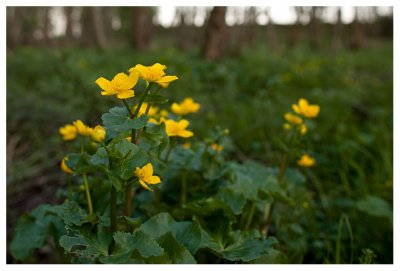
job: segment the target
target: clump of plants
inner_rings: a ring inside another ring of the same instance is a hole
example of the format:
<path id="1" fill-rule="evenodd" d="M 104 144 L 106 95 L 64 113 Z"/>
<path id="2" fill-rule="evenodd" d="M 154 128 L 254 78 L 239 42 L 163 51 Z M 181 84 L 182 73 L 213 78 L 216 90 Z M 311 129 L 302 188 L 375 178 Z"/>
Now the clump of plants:
<path id="1" fill-rule="evenodd" d="M 158 63 L 151 66 L 136 65 L 130 69 L 128 74 L 119 73 L 111 80 L 101 77 L 96 80 L 103 96 L 114 96 L 120 104 L 101 116 L 102 124 L 91 127 L 79 119 L 58 129 L 64 141 L 70 142 L 74 152 L 67 155 L 61 160 L 61 167 L 66 177 L 65 187 L 60 194 L 64 201 L 61 205 L 42 205 L 20 218 L 10 248 L 11 254 L 16 260 L 29 262 L 35 250 L 50 244 L 60 252 L 60 261 L 76 263 L 277 263 L 286 261 L 288 251 L 283 250 L 279 242 L 286 244 L 293 240 L 288 229 L 289 221 L 280 227 L 279 204 L 285 208 L 306 209 L 310 196 L 304 185 L 304 177 L 298 169 L 290 166 L 294 160 L 302 168 L 312 167 L 316 160 L 302 149 L 302 137 L 309 131 L 305 119 L 317 117 L 320 106 L 310 104 L 304 98 L 293 106 L 293 112 L 285 114 L 284 136 L 281 141 L 283 153 L 279 169 L 269 167 L 254 161 L 239 163 L 225 158 L 230 149 L 228 130 L 219 128 L 210 129 L 208 138 L 198 139 L 190 128 L 189 116 L 200 111 L 201 106 L 191 97 L 167 107 L 168 101 L 164 94 L 178 77 L 174 75 L 165 75 L 166 66 Z M 293 220 L 302 216 L 304 211 L 291 214 Z M 143 79 L 144 89 L 138 90 L 138 81 Z"/>

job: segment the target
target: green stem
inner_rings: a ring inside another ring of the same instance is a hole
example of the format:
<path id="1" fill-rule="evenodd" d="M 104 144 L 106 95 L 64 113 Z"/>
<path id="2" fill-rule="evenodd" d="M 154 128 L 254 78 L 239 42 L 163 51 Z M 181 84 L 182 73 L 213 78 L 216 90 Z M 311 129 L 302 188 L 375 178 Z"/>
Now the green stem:
<path id="1" fill-rule="evenodd" d="M 129 105 L 125 99 L 122 99 L 123 104 L 124 104 L 127 109 L 128 112 L 131 119 L 133 118 L 133 114 L 129 106 Z"/>
<path id="2" fill-rule="evenodd" d="M 144 94 L 139 101 L 139 102 L 133 115 L 133 118 L 136 118 L 137 117 L 141 107 L 151 88 L 153 84 L 154 83 L 150 83 L 147 87 L 145 92 Z"/>
<path id="3" fill-rule="evenodd" d="M 132 213 L 132 182 L 129 182 L 126 187 L 125 190 L 125 194 L 124 211 L 124 215 L 130 217 L 131 217 Z"/>
<path id="4" fill-rule="evenodd" d="M 111 196 L 110 215 L 111 227 L 111 231 L 113 234 L 116 230 L 116 225 L 117 225 L 116 221 L 117 215 L 117 193 L 116 189 L 113 184 L 112 187 L 111 192 Z"/>
<path id="5" fill-rule="evenodd" d="M 68 197 L 69 199 L 72 195 L 72 191 L 71 176 L 68 174 L 67 173 L 66 180 L 67 178 L 68 190 Z"/>
<path id="6" fill-rule="evenodd" d="M 93 212 L 93 208 L 91 198 L 89 187 L 89 185 L 87 181 L 86 175 L 84 172 L 83 177 L 85 190 L 88 207 L 89 213 L 90 216 Z"/>
<path id="7" fill-rule="evenodd" d="M 275 205 L 273 201 L 271 203 L 267 203 L 264 209 L 264 222 L 263 226 L 261 230 L 264 234 L 266 236 L 268 232 L 269 227 L 271 223 L 272 217 L 272 215 Z M 288 153 L 285 153 L 281 161 L 281 162 L 278 175 L 278 183 L 282 182 L 285 172 L 287 168 L 288 160 Z M 292 131 L 289 142 L 288 146 L 289 152 L 293 146 L 294 140 L 296 135 L 296 131 Z"/>
<path id="8" fill-rule="evenodd" d="M 164 160 L 164 162 L 168 162 L 169 157 L 173 148 L 174 148 L 176 141 L 174 137 L 172 137 L 171 140 L 166 156 Z"/>
<path id="9" fill-rule="evenodd" d="M 182 205 L 186 203 L 187 197 L 187 177 L 188 173 L 186 170 L 183 174 L 182 179 L 181 197 L 181 203 Z"/>
<path id="10" fill-rule="evenodd" d="M 252 222 L 254 215 L 256 207 L 256 203 L 254 202 L 252 202 L 252 204 L 250 208 L 250 212 L 247 218 L 247 221 L 244 229 L 245 231 L 248 230 Z"/>

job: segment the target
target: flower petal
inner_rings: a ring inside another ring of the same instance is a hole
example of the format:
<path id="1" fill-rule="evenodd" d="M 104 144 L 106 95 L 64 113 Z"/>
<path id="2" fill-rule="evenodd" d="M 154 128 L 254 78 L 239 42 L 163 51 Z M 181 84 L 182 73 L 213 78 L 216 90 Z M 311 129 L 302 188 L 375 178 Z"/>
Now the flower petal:
<path id="1" fill-rule="evenodd" d="M 125 99 L 129 98 L 134 97 L 134 91 L 129 89 L 125 90 L 122 90 L 116 95 L 118 99 Z"/>
<path id="2" fill-rule="evenodd" d="M 299 100 L 299 106 L 301 110 L 303 110 L 308 107 L 308 101 L 306 99 L 302 98 L 300 99 Z"/>
<path id="3" fill-rule="evenodd" d="M 95 82 L 101 89 L 107 92 L 113 92 L 114 90 L 111 82 L 108 80 L 102 77 L 98 78 Z"/>
<path id="4" fill-rule="evenodd" d="M 157 79 L 157 83 L 169 83 L 178 79 L 180 79 L 176 76 L 164 76 L 158 80 Z"/>
<path id="5" fill-rule="evenodd" d="M 186 129 L 189 125 L 189 121 L 185 120 L 187 119 L 183 119 L 179 121 L 178 124 L 179 128 L 184 129 Z"/>
<path id="6" fill-rule="evenodd" d="M 143 188 L 144 188 L 150 191 L 154 191 L 152 189 L 148 187 L 146 183 L 141 180 L 139 180 L 139 182 Z"/>
<path id="7" fill-rule="evenodd" d="M 292 108 L 294 111 L 295 112 L 298 114 L 301 114 L 301 111 L 299 106 L 295 104 L 294 105 L 293 103 Z"/>
<path id="8" fill-rule="evenodd" d="M 152 176 L 154 171 L 153 172 L 153 167 L 151 163 L 147 163 L 142 169 L 144 173 L 144 176 L 147 178 Z"/>
<path id="9" fill-rule="evenodd" d="M 181 137 L 187 138 L 193 136 L 193 132 L 185 130 L 183 132 L 182 130 L 179 134 L 180 138 Z"/>
<path id="10" fill-rule="evenodd" d="M 157 176 L 152 176 L 148 178 L 145 180 L 148 184 L 157 184 L 161 182 L 160 178 Z"/>

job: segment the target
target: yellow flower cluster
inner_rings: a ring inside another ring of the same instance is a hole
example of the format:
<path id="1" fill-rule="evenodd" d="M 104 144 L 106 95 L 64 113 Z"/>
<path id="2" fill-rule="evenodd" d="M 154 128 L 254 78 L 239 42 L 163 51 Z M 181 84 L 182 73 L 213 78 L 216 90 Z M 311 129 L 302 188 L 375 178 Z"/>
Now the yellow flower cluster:
<path id="1" fill-rule="evenodd" d="M 110 81 L 102 77 L 98 78 L 95 82 L 102 90 L 101 95 L 115 95 L 119 99 L 127 99 L 135 96 L 134 87 L 137 83 L 139 78 L 141 78 L 149 83 L 156 82 L 160 87 L 164 88 L 168 87 L 170 82 L 177 80 L 179 78 L 176 76 L 166 76 L 164 71 L 167 67 L 158 63 L 151 66 L 144 66 L 139 64 L 129 70 L 129 75 L 123 73 L 119 73 Z"/>
<path id="2" fill-rule="evenodd" d="M 170 82 L 177 80 L 179 78 L 176 76 L 166 76 L 164 71 L 167 67 L 166 66 L 159 63 L 157 63 L 151 66 L 144 66 L 140 64 L 137 65 L 129 70 L 130 73 L 138 72 L 140 77 L 146 81 L 150 83 L 150 82 L 154 82 L 158 84 L 159 86 L 164 88 L 168 87 Z"/>
<path id="3" fill-rule="evenodd" d="M 86 125 L 80 120 L 75 120 L 72 124 L 68 124 L 64 126 L 59 128 L 59 132 L 62 136 L 64 141 L 69 141 L 73 140 L 79 135 L 87 137 L 89 137 L 95 142 L 99 143 L 103 141 L 104 141 L 106 135 L 106 131 L 103 126 L 97 125 L 96 127 L 92 128 Z"/>
<path id="4" fill-rule="evenodd" d="M 318 105 L 310 105 L 306 99 L 302 98 L 300 98 L 298 104 L 294 104 L 293 103 L 292 108 L 297 114 L 302 115 L 307 118 L 314 118 L 318 116 L 320 110 L 320 106 Z"/>
<path id="5" fill-rule="evenodd" d="M 170 137 L 174 137 L 175 136 L 187 138 L 193 136 L 193 132 L 190 131 L 186 129 L 189 125 L 189 121 L 183 119 L 178 122 L 173 120 L 166 120 L 164 121 L 167 135 Z"/>
<path id="6" fill-rule="evenodd" d="M 195 102 L 194 102 L 193 98 L 186 98 L 180 103 L 173 103 L 171 106 L 171 111 L 175 114 L 181 116 L 189 114 L 198 112 L 200 108 L 200 104 Z"/>
<path id="7" fill-rule="evenodd" d="M 297 161 L 298 165 L 305 167 L 310 167 L 314 165 L 315 163 L 315 159 L 310 156 L 306 154 L 302 155 L 300 159 Z"/>
<path id="8" fill-rule="evenodd" d="M 139 182 L 143 188 L 144 188 L 151 191 L 153 190 L 147 185 L 150 184 L 157 184 L 161 182 L 160 178 L 157 176 L 153 176 L 153 167 L 151 163 L 147 163 L 147 164 L 142 167 L 143 168 L 136 167 L 135 173 L 136 177 L 138 177 Z"/>
<path id="9" fill-rule="evenodd" d="M 308 130 L 306 124 L 305 126 L 304 120 L 300 117 L 303 116 L 306 118 L 314 118 L 318 116 L 320 109 L 319 105 L 310 105 L 306 99 L 303 98 L 299 99 L 299 100 L 298 104 L 293 104 L 292 107 L 293 110 L 297 115 L 294 114 L 289 112 L 284 115 L 285 120 L 288 122 L 284 124 L 284 129 L 289 130 L 291 130 L 294 125 L 297 128 L 301 135 L 302 135 L 306 134 Z"/>

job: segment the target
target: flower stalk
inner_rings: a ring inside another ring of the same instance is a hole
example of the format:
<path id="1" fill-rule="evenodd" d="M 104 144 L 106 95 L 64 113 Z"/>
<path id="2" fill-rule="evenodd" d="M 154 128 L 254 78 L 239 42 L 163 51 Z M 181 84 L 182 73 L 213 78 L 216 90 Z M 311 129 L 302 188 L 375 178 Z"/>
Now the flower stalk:
<path id="1" fill-rule="evenodd" d="M 84 172 L 83 177 L 85 190 L 88 207 L 89 213 L 90 216 L 93 212 L 93 207 L 92 203 L 91 198 L 89 187 L 88 181 L 87 180 L 86 175 Z"/>

